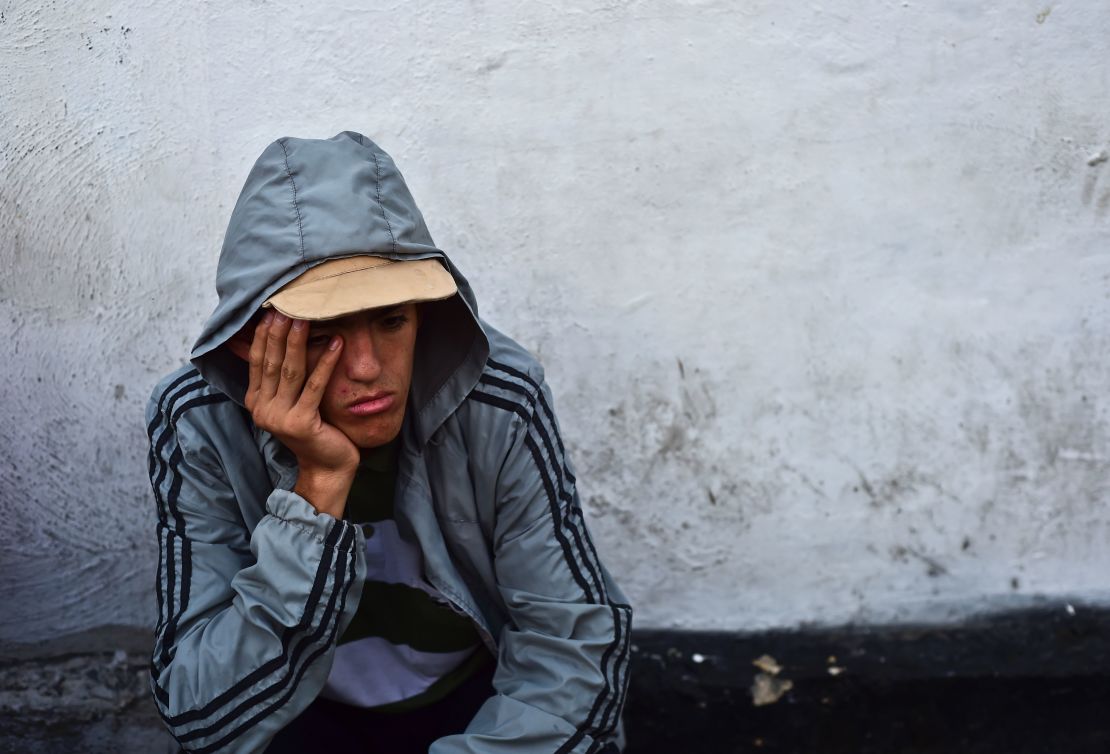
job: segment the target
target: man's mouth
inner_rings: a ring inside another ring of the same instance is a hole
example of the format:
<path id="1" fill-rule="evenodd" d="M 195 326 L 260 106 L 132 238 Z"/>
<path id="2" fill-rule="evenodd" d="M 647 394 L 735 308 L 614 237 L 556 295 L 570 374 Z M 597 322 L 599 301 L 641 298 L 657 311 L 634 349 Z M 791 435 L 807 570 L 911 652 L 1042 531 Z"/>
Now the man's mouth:
<path id="1" fill-rule="evenodd" d="M 358 398 L 347 406 L 347 411 L 356 416 L 369 416 L 385 412 L 394 406 L 394 397 L 392 393 L 385 392 L 381 392 Z"/>

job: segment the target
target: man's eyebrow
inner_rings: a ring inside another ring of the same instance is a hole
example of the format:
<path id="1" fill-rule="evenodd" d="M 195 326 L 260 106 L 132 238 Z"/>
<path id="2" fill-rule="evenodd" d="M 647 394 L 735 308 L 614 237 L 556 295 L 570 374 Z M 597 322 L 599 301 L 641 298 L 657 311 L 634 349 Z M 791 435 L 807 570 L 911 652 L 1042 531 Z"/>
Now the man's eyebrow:
<path id="1" fill-rule="evenodd" d="M 397 304 L 390 306 L 364 310 L 347 315 L 336 319 L 318 320 L 312 322 L 313 326 L 317 328 L 327 327 L 333 325 L 338 321 L 356 317 L 367 317 L 370 321 L 374 321 L 402 311 L 406 304 Z"/>
<path id="2" fill-rule="evenodd" d="M 404 304 L 397 304 L 392 306 L 369 310 L 367 313 L 372 320 L 380 319 L 396 313 L 400 313 L 404 306 Z"/>

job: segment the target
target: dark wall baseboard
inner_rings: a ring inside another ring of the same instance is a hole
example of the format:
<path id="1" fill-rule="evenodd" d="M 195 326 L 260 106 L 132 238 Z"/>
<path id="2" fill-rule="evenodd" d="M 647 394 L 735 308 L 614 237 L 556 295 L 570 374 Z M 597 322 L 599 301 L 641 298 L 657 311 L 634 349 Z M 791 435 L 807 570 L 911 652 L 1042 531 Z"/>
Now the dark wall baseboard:
<path id="1" fill-rule="evenodd" d="M 796 630 L 750 634 L 641 630 L 634 635 L 633 672 L 625 718 L 630 754 L 683 754 L 820 752 L 824 754 L 1037 754 L 1110 752 L 1110 610 L 1060 605 L 980 618 L 958 625 Z M 760 672 L 771 685 L 792 685 L 776 702 L 754 706 L 751 687 Z M 752 663 L 767 654 L 781 667 L 776 675 L 762 671 Z"/>
<path id="2" fill-rule="evenodd" d="M 633 668 L 625 719 L 629 745 L 626 754 L 911 754 L 1110 754 L 1110 609 L 1059 606 L 996 615 L 953 626 L 856 627 L 748 633 L 641 630 L 634 632 Z M 59 754 L 77 751 L 160 752 L 176 751 L 156 715 L 146 682 L 149 633 L 107 629 L 33 647 L 0 649 L 0 753 Z M 774 702 L 754 707 L 750 688 L 760 670 L 751 663 L 766 654 L 782 668 L 770 679 L 793 686 Z"/>

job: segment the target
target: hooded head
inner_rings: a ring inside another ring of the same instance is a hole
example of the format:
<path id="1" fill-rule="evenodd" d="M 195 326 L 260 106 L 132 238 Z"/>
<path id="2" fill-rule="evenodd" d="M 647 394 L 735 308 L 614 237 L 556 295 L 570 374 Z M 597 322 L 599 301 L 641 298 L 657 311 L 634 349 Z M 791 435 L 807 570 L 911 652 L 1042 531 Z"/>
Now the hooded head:
<path id="1" fill-rule="evenodd" d="M 241 404 L 247 384 L 246 365 L 226 345 L 267 302 L 282 309 L 282 298 L 315 275 L 309 271 L 333 260 L 346 259 L 364 275 L 367 266 L 356 262 L 368 255 L 398 262 L 429 260 L 418 265 L 388 265 L 384 268 L 403 269 L 440 265 L 449 275 L 458 293 L 422 305 L 408 409 L 418 440 L 426 439 L 477 383 L 489 346 L 478 322 L 476 303 L 467 281 L 433 242 L 421 214 L 392 158 L 361 134 L 345 132 L 326 140 L 282 138 L 269 145 L 254 164 L 233 210 L 218 263 L 216 284 L 219 300 L 192 351 L 192 361 L 206 380 Z M 379 306 L 370 295 L 366 308 Z M 315 283 L 301 289 L 320 286 L 318 269 Z"/>

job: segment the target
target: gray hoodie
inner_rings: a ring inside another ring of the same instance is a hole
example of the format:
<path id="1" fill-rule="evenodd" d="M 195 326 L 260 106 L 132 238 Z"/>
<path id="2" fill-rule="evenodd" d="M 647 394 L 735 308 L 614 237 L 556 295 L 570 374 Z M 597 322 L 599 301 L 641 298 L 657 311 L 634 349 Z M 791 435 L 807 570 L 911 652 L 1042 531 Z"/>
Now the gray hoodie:
<path id="1" fill-rule="evenodd" d="M 253 167 L 232 214 L 217 271 L 218 304 L 194 347 L 191 364 L 166 377 L 155 389 L 146 414 L 151 443 L 149 468 L 158 516 L 158 622 L 150 675 L 154 697 L 167 727 L 187 751 L 263 751 L 274 734 L 313 701 L 328 677 L 336 642 L 355 612 L 365 576 L 365 536 L 359 526 L 321 514 L 291 490 L 297 475 L 295 459 L 274 437 L 254 426 L 241 404 L 247 381 L 245 366 L 223 346 L 279 287 L 323 260 L 367 253 L 398 259 L 438 258 L 454 276 L 460 295 L 423 306 L 399 465 L 394 507 L 398 527 L 420 547 L 427 581 L 472 621 L 498 661 L 494 684 L 497 694 L 485 703 L 465 733 L 439 740 L 432 753 L 504 751 L 510 741 L 514 752 L 597 752 L 618 741 L 630 650 L 631 609 L 600 561 L 588 533 L 541 367 L 523 348 L 477 318 L 476 300 L 466 280 L 435 245 L 398 169 L 388 155 L 362 135 L 346 132 L 327 140 L 280 139 L 268 147 Z"/>

